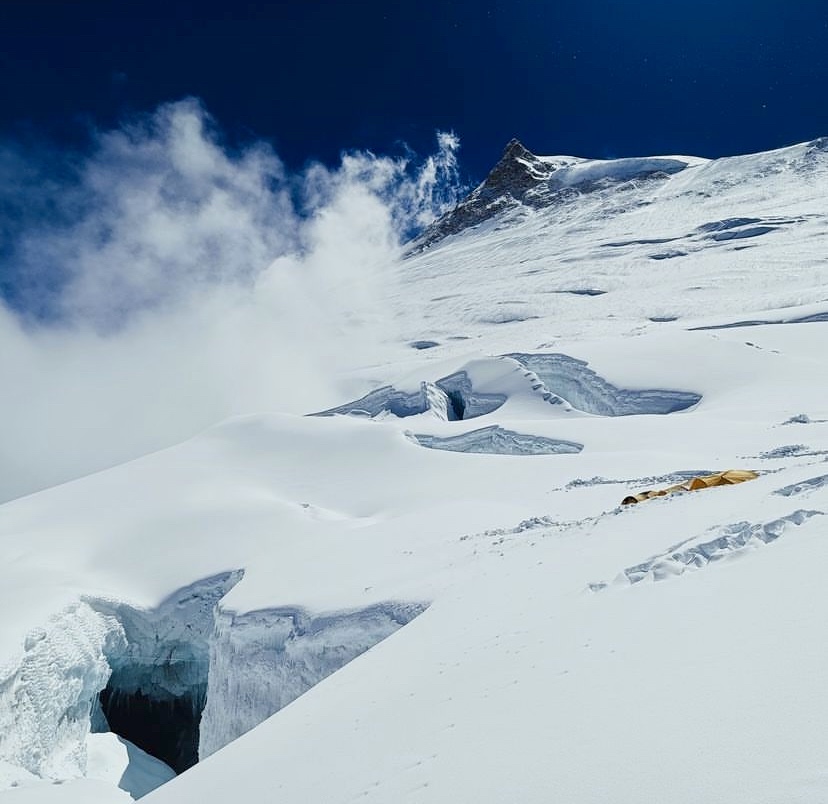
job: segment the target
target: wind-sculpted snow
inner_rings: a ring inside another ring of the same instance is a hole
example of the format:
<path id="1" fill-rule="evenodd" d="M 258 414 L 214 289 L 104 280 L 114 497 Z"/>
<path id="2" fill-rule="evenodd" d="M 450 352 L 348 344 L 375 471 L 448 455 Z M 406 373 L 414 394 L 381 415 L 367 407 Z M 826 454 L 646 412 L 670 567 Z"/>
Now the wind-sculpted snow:
<path id="1" fill-rule="evenodd" d="M 789 497 L 813 491 L 828 486 L 828 474 L 807 479 L 781 488 L 774 491 L 774 494 L 782 496 Z"/>
<path id="2" fill-rule="evenodd" d="M 595 288 L 577 288 L 573 289 L 566 289 L 549 291 L 552 293 L 559 294 L 569 294 L 579 296 L 595 297 L 604 295 L 608 292 L 606 291 Z"/>
<path id="3" fill-rule="evenodd" d="M 717 231 L 710 235 L 710 239 L 719 242 L 757 237 L 777 230 L 779 227 L 771 226 L 756 226 L 754 227 L 749 227 L 735 231 Z"/>
<path id="4" fill-rule="evenodd" d="M 111 670 L 106 655 L 124 651 L 126 647 L 125 633 L 115 617 L 102 614 L 85 603 L 79 602 L 56 614 L 44 627 L 31 632 L 25 641 L 22 655 L 7 663 L 0 673 L 0 759 L 39 777 L 57 780 L 77 778 L 86 774 L 86 740 L 98 692 L 107 684 Z"/>
<path id="5" fill-rule="evenodd" d="M 630 240 L 615 241 L 600 244 L 602 248 L 626 248 L 637 245 L 658 245 L 672 242 L 680 238 L 670 237 L 672 238 L 645 238 Z"/>
<path id="6" fill-rule="evenodd" d="M 606 381 L 590 368 L 586 362 L 563 354 L 542 354 L 512 353 L 505 356 L 514 359 L 536 374 L 547 390 L 565 400 L 576 409 L 596 415 L 607 416 L 620 416 L 650 414 L 666 414 L 684 410 L 698 403 L 701 399 L 700 395 L 689 392 L 656 389 L 640 390 L 630 390 L 619 388 Z"/>
<path id="7" fill-rule="evenodd" d="M 763 222 L 761 218 L 739 217 L 734 217 L 706 223 L 697 227 L 698 232 L 716 232 L 734 229 L 739 227 L 750 226 Z"/>
<path id="8" fill-rule="evenodd" d="M 766 218 L 738 217 L 705 222 L 683 236 L 647 238 L 605 242 L 599 245 L 605 249 L 626 249 L 637 246 L 663 245 L 669 243 L 681 243 L 681 247 L 673 247 L 648 254 L 649 259 L 658 261 L 682 257 L 714 244 L 754 238 L 798 224 L 804 223 L 807 218 L 792 218 L 770 217 Z"/>
<path id="9" fill-rule="evenodd" d="M 664 474 L 633 478 L 609 478 L 598 476 L 590 478 L 576 478 L 565 484 L 564 489 L 585 488 L 602 485 L 634 485 L 638 486 L 671 485 L 679 484 L 696 477 L 714 474 L 714 470 L 706 469 L 681 470 Z"/>
<path id="10" fill-rule="evenodd" d="M 713 537 L 703 540 L 689 540 L 679 544 L 639 564 L 626 568 L 616 579 L 616 583 L 636 584 L 645 580 L 658 581 L 681 575 L 688 571 L 700 569 L 712 563 L 741 555 L 745 551 L 773 542 L 785 533 L 791 526 L 799 526 L 813 517 L 825 515 L 822 511 L 800 509 L 778 519 L 763 523 L 737 522 L 716 530 Z M 607 587 L 608 583 L 594 583 L 589 586 L 594 591 L 599 591 Z"/>
<path id="11" fill-rule="evenodd" d="M 785 421 L 781 425 L 800 424 L 810 424 L 812 421 L 808 415 L 804 413 L 800 413 L 790 417 Z"/>
<path id="12" fill-rule="evenodd" d="M 679 249 L 669 249 L 664 251 L 650 254 L 649 257 L 651 260 L 660 261 L 673 259 L 681 257 L 687 256 L 687 252 Z M 650 320 L 654 320 L 652 317 Z"/>
<path id="13" fill-rule="evenodd" d="M 662 157 L 649 157 L 645 158 L 625 158 L 610 160 L 584 160 L 558 168 L 552 175 L 549 182 L 553 187 L 575 187 L 587 192 L 603 184 L 618 183 L 647 178 L 665 178 L 670 175 L 683 171 L 688 165 L 687 161 Z"/>
<path id="14" fill-rule="evenodd" d="M 389 603 L 360 610 L 316 616 L 298 608 L 273 609 L 238 615 L 223 611 L 217 617 L 215 635 L 211 642 L 209 678 L 206 706 L 202 715 L 199 757 L 204 759 L 290 703 L 323 679 L 422 613 L 426 605 Z"/>
<path id="15" fill-rule="evenodd" d="M 828 419 L 814 419 L 804 412 L 790 417 L 785 421 L 781 423 L 782 425 L 801 424 L 809 424 L 828 423 Z"/>
<path id="16" fill-rule="evenodd" d="M 698 331 L 713 330 L 772 325 L 828 322 L 828 311 L 801 316 L 798 316 L 775 319 L 751 319 L 719 324 L 694 327 L 690 328 L 690 331 Z"/>
<path id="17" fill-rule="evenodd" d="M 790 444 L 778 446 L 770 450 L 759 453 L 759 458 L 767 460 L 772 460 L 799 457 L 809 457 L 824 455 L 828 455 L 828 451 L 813 449 L 806 445 L 802 444 Z"/>
<path id="18" fill-rule="evenodd" d="M 423 447 L 448 451 L 471 453 L 514 455 L 541 455 L 578 453 L 583 449 L 583 445 L 574 442 L 512 431 L 493 424 L 492 426 L 468 432 L 457 436 L 443 437 L 426 434 L 411 434 L 412 439 Z"/>
<path id="19" fill-rule="evenodd" d="M 807 218 L 789 218 L 779 217 L 757 218 L 740 217 L 742 218 L 728 218 L 703 224 L 697 227 L 696 232 L 716 242 L 721 242 L 756 237 L 791 226 L 805 222 Z"/>

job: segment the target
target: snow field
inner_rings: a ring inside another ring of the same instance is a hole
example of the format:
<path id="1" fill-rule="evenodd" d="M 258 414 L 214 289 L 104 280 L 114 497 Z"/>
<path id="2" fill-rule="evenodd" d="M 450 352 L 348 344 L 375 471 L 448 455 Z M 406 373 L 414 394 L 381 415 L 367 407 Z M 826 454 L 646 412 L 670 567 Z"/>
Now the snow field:
<path id="1" fill-rule="evenodd" d="M 654 165 L 567 162 L 566 202 L 546 209 L 517 208 L 393 265 L 387 296 L 391 358 L 341 380 L 349 402 L 323 416 L 249 415 L 221 423 L 184 444 L 0 507 L 0 538 L 8 545 L 9 583 L 0 591 L 4 610 L 20 613 L 0 620 L 0 654 L 8 659 L 0 696 L 0 755 L 9 801 L 123 799 L 121 791 L 82 779 L 44 786 L 32 777 L 70 779 L 89 773 L 97 694 L 113 683 L 126 695 L 144 689 L 176 699 L 198 687 L 200 763 L 149 795 L 146 802 L 225 802 L 229 797 L 280 802 L 647 802 L 805 803 L 828 798 L 822 734 L 828 707 L 822 688 L 828 657 L 824 642 L 828 427 L 826 355 L 825 151 L 809 143 L 777 152 L 710 162 L 675 157 L 687 167 L 641 181 L 636 174 Z M 661 480 L 746 467 L 761 473 L 754 481 L 620 507 L 623 497 Z M 583 446 L 577 453 L 534 454 L 549 443 Z"/>

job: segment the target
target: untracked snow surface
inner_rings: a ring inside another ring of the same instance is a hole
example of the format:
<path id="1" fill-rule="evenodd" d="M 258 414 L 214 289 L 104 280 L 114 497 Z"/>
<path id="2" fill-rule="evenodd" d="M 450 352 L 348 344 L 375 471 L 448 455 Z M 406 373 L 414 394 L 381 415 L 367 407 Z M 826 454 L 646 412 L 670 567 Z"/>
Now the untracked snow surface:
<path id="1" fill-rule="evenodd" d="M 341 405 L 299 416 L 273 411 L 231 419 L 174 448 L 0 506 L 4 567 L 0 629 L 0 802 L 122 802 L 146 794 L 147 804 L 222 804 L 226 802 L 450 804 L 484 802 L 808 804 L 828 801 L 828 639 L 828 465 L 828 152 L 819 141 L 769 153 L 712 161 L 679 157 L 601 162 L 520 155 L 542 186 L 543 205 L 511 196 L 486 213 L 487 194 L 477 191 L 478 223 L 442 228 L 417 251 L 387 267 L 388 357 L 344 379 Z M 759 472 L 757 480 L 620 506 L 621 499 L 641 490 L 732 467 Z"/>

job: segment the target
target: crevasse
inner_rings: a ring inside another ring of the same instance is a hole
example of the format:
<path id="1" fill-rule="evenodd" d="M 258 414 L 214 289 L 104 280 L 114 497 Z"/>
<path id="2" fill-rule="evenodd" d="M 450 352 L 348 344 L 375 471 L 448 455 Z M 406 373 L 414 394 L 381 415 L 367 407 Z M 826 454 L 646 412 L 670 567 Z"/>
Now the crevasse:
<path id="1" fill-rule="evenodd" d="M 240 570 L 206 578 L 177 591 L 152 610 L 109 599 L 90 598 L 74 603 L 25 640 L 22 653 L 0 674 L 0 760 L 5 772 L 0 777 L 7 787 L 31 776 L 58 781 L 87 776 L 87 743 L 90 732 L 112 731 L 162 761 L 180 773 L 249 730 L 422 612 L 426 606 L 418 603 L 381 603 L 363 609 L 317 615 L 299 608 L 276 608 L 240 614 L 220 609 L 219 601 L 243 576 Z"/>

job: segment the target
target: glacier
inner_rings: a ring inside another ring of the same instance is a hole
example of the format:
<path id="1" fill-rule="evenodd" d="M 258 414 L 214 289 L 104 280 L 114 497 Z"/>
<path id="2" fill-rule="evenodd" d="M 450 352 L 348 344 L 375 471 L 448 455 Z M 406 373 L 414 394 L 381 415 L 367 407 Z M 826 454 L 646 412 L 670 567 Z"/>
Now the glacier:
<path id="1" fill-rule="evenodd" d="M 6 582 L 0 589 L 0 798 L 96 802 L 146 795 L 147 804 L 220 804 L 230 799 L 293 802 L 579 802 L 726 801 L 736 804 L 811 802 L 828 798 L 821 725 L 828 716 L 821 684 L 828 658 L 824 640 L 828 432 L 825 387 L 828 152 L 823 141 L 717 161 L 674 156 L 625 162 L 535 156 L 514 145 L 488 182 L 389 265 L 381 283 L 382 349 L 353 334 L 354 369 L 320 359 L 339 393 L 301 411 L 245 411 L 176 446 L 0 506 Z M 753 482 L 621 508 L 620 501 L 638 487 L 733 468 L 754 469 Z"/>

